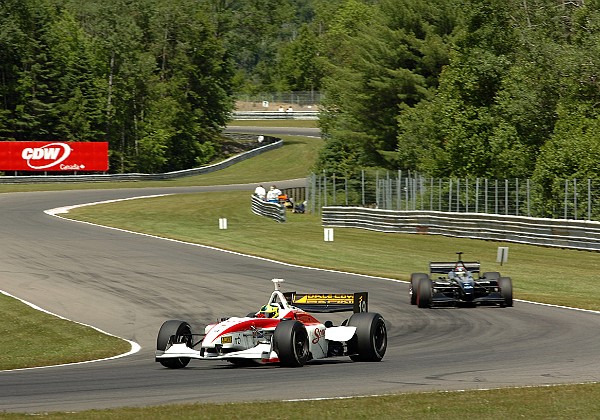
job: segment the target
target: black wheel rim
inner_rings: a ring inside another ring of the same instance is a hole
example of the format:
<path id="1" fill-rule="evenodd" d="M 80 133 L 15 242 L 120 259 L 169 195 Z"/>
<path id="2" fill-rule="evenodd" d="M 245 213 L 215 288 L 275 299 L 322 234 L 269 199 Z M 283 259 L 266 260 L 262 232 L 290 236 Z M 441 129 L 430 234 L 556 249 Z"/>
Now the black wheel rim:
<path id="1" fill-rule="evenodd" d="M 307 339 L 306 341 L 307 335 L 302 332 L 298 332 L 294 334 L 294 350 L 297 360 L 301 361 L 305 358 L 307 351 Z"/>
<path id="2" fill-rule="evenodd" d="M 379 356 L 382 356 L 382 353 L 386 347 L 387 341 L 387 337 L 385 323 L 381 320 L 377 325 L 373 336 L 374 344 L 374 349 Z"/>

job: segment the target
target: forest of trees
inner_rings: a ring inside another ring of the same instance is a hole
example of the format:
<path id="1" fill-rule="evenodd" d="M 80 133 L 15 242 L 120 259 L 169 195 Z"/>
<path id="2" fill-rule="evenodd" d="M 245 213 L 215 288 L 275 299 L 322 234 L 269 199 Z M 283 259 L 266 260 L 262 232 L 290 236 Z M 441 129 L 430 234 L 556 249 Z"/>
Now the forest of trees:
<path id="1" fill-rule="evenodd" d="M 236 93 L 318 91 L 323 94 L 320 123 L 326 141 L 315 170 L 345 176 L 364 168 L 403 169 L 438 177 L 532 178 L 549 185 L 556 177 L 598 178 L 600 162 L 600 0 L 227 0 L 2 0 L 0 8 L 0 140 L 44 140 L 109 141 L 111 172 L 158 172 L 188 168 L 209 162 L 219 153 L 220 133 L 233 111 Z"/>

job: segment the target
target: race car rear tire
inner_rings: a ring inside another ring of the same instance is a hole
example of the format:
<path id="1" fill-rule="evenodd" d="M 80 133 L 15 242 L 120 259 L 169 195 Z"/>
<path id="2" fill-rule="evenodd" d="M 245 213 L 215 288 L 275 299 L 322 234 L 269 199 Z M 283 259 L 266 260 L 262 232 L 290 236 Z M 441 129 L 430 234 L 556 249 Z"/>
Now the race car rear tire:
<path id="1" fill-rule="evenodd" d="M 352 315 L 348 322 L 348 326 L 353 326 L 357 328 L 354 336 L 348 343 L 348 351 L 351 353 L 350 358 L 354 361 L 373 362 L 377 362 L 381 361 L 386 351 L 387 345 L 387 331 L 384 319 L 379 313 L 364 312 L 362 313 L 356 313 Z"/>
<path id="2" fill-rule="evenodd" d="M 411 286 L 410 301 L 411 305 L 416 305 L 417 303 L 417 296 L 418 284 L 421 278 L 424 278 L 429 279 L 428 275 L 424 273 L 415 273 L 411 274 Z"/>
<path id="3" fill-rule="evenodd" d="M 432 282 L 429 278 L 423 278 L 419 280 L 417 290 L 417 306 L 420 308 L 428 308 L 431 306 L 433 289 Z"/>
<path id="4" fill-rule="evenodd" d="M 161 351 L 165 351 L 170 343 L 171 337 L 174 336 L 174 343 L 186 343 L 188 347 L 192 346 L 191 326 L 186 322 L 178 320 L 170 320 L 164 322 L 159 331 L 157 339 L 157 350 Z M 165 367 L 173 369 L 183 368 L 188 365 L 190 358 L 178 358 L 158 359 L 159 363 Z"/>
<path id="5" fill-rule="evenodd" d="M 309 349 L 308 334 L 306 328 L 300 321 L 290 320 L 283 320 L 277 326 L 273 334 L 273 348 L 279 357 L 280 365 L 286 367 L 301 367 L 309 360 Z"/>
<path id="6" fill-rule="evenodd" d="M 501 294 L 505 301 L 504 306 L 509 307 L 513 307 L 513 300 L 512 281 L 510 277 L 500 277 L 498 280 L 498 285 L 500 289 Z"/>

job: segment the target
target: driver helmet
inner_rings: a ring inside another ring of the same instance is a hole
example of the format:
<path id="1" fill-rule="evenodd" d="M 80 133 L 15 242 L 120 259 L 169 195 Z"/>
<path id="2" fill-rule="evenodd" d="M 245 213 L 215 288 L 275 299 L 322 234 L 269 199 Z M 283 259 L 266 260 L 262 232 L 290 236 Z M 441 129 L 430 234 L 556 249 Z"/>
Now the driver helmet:
<path id="1" fill-rule="evenodd" d="M 467 275 L 466 269 L 464 267 L 460 266 L 455 268 L 455 275 L 458 277 L 466 277 Z"/>
<path id="2" fill-rule="evenodd" d="M 277 318 L 279 315 L 279 308 L 277 305 L 273 305 L 269 304 L 270 305 L 265 305 L 260 309 L 259 314 L 266 318 Z"/>

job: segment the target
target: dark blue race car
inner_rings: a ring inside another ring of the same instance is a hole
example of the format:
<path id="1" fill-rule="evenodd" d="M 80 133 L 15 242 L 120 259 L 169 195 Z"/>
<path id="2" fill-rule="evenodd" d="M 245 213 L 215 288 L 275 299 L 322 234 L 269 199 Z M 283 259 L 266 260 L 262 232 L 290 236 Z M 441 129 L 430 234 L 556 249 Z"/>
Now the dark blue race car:
<path id="1" fill-rule="evenodd" d="M 430 262 L 429 267 L 430 274 L 420 273 L 411 274 L 410 297 L 410 303 L 421 308 L 428 308 L 436 306 L 481 305 L 498 305 L 502 307 L 513 307 L 512 281 L 510 277 L 502 277 L 499 272 L 485 272 L 480 275 L 480 265 L 479 261 L 471 262 L 462 261 L 462 252 L 458 252 L 458 261 L 452 262 Z"/>

